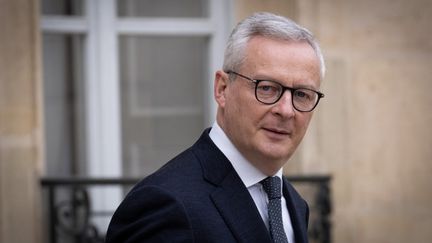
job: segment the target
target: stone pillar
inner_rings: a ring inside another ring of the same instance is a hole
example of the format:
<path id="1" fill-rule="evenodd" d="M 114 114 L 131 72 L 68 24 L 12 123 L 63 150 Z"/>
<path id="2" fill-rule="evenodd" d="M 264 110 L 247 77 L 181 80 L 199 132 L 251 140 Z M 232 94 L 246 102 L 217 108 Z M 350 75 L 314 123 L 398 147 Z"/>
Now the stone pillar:
<path id="1" fill-rule="evenodd" d="M 298 0 L 298 21 L 316 33 L 322 45 L 327 62 L 328 72 L 322 87 L 326 96 L 318 108 L 307 135 L 299 151 L 303 173 L 329 173 L 333 175 L 332 187 L 334 208 L 333 215 L 333 243 L 350 242 L 354 243 L 371 242 L 429 242 L 432 237 L 432 201 L 431 189 L 432 159 L 432 133 L 430 127 L 432 123 L 431 69 L 432 55 L 432 31 L 430 27 L 432 6 L 429 1 L 419 0 L 407 1 L 401 0 L 387 1 L 359 0 Z"/>
<path id="2" fill-rule="evenodd" d="M 42 159 L 41 126 L 42 102 L 41 98 L 40 57 L 40 45 L 38 21 L 38 11 L 39 1 L 31 0 L 0 0 L 0 147 L 0 242 L 16 243 L 21 242 L 40 242 L 41 235 L 40 230 L 40 196 L 39 175 Z"/>

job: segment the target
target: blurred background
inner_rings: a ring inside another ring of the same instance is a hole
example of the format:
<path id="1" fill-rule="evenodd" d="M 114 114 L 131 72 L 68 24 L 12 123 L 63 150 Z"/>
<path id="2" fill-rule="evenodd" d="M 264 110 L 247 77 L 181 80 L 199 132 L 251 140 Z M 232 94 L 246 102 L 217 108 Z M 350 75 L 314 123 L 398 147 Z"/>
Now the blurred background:
<path id="1" fill-rule="evenodd" d="M 268 11 L 289 17 L 312 31 L 321 44 L 328 70 L 321 88 L 326 96 L 319 105 L 304 141 L 294 156 L 285 166 L 283 173 L 299 184 L 300 191 L 306 185 L 318 182 L 317 190 L 308 202 L 319 215 L 319 227 L 312 223 L 311 242 L 360 243 L 403 243 L 408 242 L 429 243 L 432 235 L 432 94 L 432 2 L 427 0 L 181 0 L 0 0 L 0 242 L 100 242 L 113 211 L 132 184 L 154 171 L 176 154 L 191 145 L 204 129 L 213 123 L 216 107 L 212 95 L 214 72 L 221 68 L 225 42 L 233 26 L 240 20 L 256 11 Z M 77 232 L 85 232 L 85 237 L 78 236 Z M 330 231 L 323 234 L 322 227 Z"/>

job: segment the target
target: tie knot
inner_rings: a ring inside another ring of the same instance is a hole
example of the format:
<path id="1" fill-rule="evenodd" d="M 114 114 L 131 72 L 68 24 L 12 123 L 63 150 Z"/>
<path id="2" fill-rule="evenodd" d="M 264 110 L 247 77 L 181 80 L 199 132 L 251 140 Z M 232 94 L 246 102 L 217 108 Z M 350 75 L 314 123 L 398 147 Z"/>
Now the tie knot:
<path id="1" fill-rule="evenodd" d="M 279 177 L 275 176 L 273 177 L 268 177 L 260 182 L 268 196 L 269 200 L 277 198 L 281 198 L 281 181 Z"/>

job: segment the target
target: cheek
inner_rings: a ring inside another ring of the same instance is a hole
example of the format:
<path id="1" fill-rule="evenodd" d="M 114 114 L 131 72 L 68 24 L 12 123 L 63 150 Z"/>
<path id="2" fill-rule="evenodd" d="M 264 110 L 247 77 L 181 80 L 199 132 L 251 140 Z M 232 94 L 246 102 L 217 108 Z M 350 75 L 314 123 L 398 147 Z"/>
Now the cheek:
<path id="1" fill-rule="evenodd" d="M 305 134 L 306 132 L 308 127 L 311 120 L 311 114 L 307 114 L 306 116 L 302 116 L 298 117 L 298 120 L 296 120 L 296 125 L 298 132 L 299 136 L 301 136 L 301 139 Z"/>
<path id="2" fill-rule="evenodd" d="M 232 116 L 236 119 L 241 119 L 241 116 L 239 116 L 246 108 L 244 103 L 244 99 L 241 98 L 241 93 L 237 90 L 233 89 L 229 89 L 227 92 L 226 99 L 226 109 L 230 114 Z"/>
<path id="3" fill-rule="evenodd" d="M 268 112 L 268 107 L 265 107 L 257 103 L 254 96 L 247 92 L 251 90 L 230 90 L 230 93 L 226 97 L 226 104 L 225 109 L 227 121 L 232 124 L 236 124 L 237 130 L 233 132 L 244 134 L 242 135 L 250 137 L 256 128 L 265 117 Z"/>
<path id="4" fill-rule="evenodd" d="M 237 115 L 237 118 L 242 121 L 245 125 L 251 125 L 255 126 L 258 125 L 259 121 L 263 119 L 265 119 L 264 118 L 268 112 L 265 111 L 258 103 L 258 105 L 252 100 L 248 99 L 244 99 L 240 101 L 236 101 L 238 102 L 237 110 L 235 111 Z"/>

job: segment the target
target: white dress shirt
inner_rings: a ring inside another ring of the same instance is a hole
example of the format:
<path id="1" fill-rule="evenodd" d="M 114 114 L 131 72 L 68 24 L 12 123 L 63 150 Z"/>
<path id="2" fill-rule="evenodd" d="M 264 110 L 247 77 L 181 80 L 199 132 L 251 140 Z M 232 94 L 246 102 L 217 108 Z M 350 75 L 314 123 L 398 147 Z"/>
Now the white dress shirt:
<path id="1" fill-rule="evenodd" d="M 232 143 L 217 123 L 216 121 L 213 125 L 209 135 L 212 140 L 215 144 L 229 160 L 237 173 L 248 190 L 255 203 L 258 210 L 267 228 L 269 228 L 267 207 L 268 203 L 268 197 L 260 182 L 267 177 L 267 176 L 255 167 L 242 155 Z M 282 218 L 285 232 L 290 243 L 294 243 L 294 236 L 291 222 L 285 199 L 282 192 L 281 202 L 282 210 Z M 280 169 L 274 176 L 282 177 L 282 169 Z"/>

